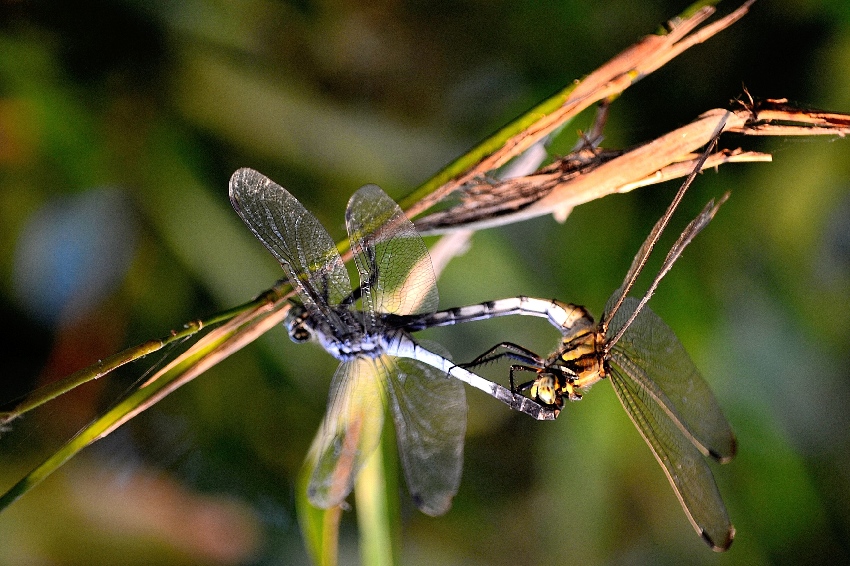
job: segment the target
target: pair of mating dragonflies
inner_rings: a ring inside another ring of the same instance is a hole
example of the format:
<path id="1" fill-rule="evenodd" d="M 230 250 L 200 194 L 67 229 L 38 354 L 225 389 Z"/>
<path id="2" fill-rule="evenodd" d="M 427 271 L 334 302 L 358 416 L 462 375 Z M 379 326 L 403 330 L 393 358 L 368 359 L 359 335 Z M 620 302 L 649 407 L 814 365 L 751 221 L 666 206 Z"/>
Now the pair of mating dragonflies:
<path id="1" fill-rule="evenodd" d="M 308 489 L 309 500 L 321 509 L 341 504 L 351 491 L 357 474 L 378 443 L 387 403 L 395 425 L 398 447 L 407 485 L 417 506 L 426 514 L 441 515 L 448 510 L 460 483 L 466 422 L 465 382 L 538 419 L 554 420 L 566 399 L 578 400 L 589 386 L 608 377 L 620 401 L 663 468 L 695 530 L 716 550 L 726 550 L 735 534 L 705 456 L 725 463 L 735 454 L 735 438 L 715 398 L 671 329 L 644 305 L 691 239 L 709 223 L 723 201 L 708 204 L 686 228 L 669 252 L 657 276 L 641 301 L 627 295 L 699 166 L 682 187 L 637 254 L 621 287 L 612 294 L 597 324 L 583 307 L 552 300 L 519 297 L 437 312 L 436 279 L 427 249 L 416 229 L 393 200 L 376 185 L 363 186 L 349 199 L 345 220 L 361 285 L 353 290 L 348 272 L 332 238 L 316 218 L 289 192 L 253 169 L 241 169 L 234 174 L 229 187 L 232 204 L 245 223 L 281 264 L 301 303 L 292 306 L 286 322 L 290 337 L 297 342 L 314 340 L 341 362 L 331 382 L 328 410 L 310 453 L 315 462 Z M 545 317 L 563 333 L 559 348 L 547 358 L 511 342 L 499 344 L 469 364 L 456 365 L 444 354 L 415 340 L 412 333 L 429 327 L 455 324 L 513 314 Z M 487 380 L 469 370 L 502 357 L 512 360 L 509 389 Z M 532 380 L 517 384 L 515 376 L 530 371 Z"/>

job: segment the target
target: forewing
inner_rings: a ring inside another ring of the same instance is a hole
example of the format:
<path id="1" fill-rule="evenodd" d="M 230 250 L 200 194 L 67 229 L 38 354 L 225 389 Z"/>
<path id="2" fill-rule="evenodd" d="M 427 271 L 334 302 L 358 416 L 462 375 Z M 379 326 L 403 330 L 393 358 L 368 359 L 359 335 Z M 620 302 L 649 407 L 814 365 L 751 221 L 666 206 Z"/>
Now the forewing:
<path id="1" fill-rule="evenodd" d="M 614 366 L 610 375 L 613 386 L 624 408 L 663 468 L 689 519 L 696 530 L 713 549 L 718 551 L 727 549 L 731 543 L 735 533 L 707 462 L 678 426 L 669 418 L 666 412 L 648 392 Z"/>
<path id="2" fill-rule="evenodd" d="M 449 377 L 443 372 L 410 358 L 386 358 L 389 363 L 395 362 L 396 368 L 389 371 L 388 389 L 391 410 L 395 424 L 399 450 L 407 484 L 417 506 L 423 512 L 432 516 L 440 516 L 448 511 L 460 484 L 463 460 L 463 450 L 467 416 L 465 393 L 462 383 Z"/>
<path id="3" fill-rule="evenodd" d="M 380 440 L 384 417 L 384 375 L 372 358 L 358 357 L 351 361 L 340 364 L 333 378 L 327 412 L 311 448 L 309 458 L 316 461 L 308 488 L 308 497 L 312 504 L 321 508 L 328 508 L 340 504 L 351 492 L 354 482 L 366 459 L 376 448 Z"/>
<path id="4" fill-rule="evenodd" d="M 367 315 L 367 326 L 375 327 L 375 313 L 388 313 L 402 315 L 434 312 L 439 302 L 434 271 L 427 248 L 419 234 L 400 208 L 382 189 L 375 185 L 366 185 L 357 191 L 349 201 L 346 215 L 347 227 L 363 290 L 364 311 Z"/>
<path id="5" fill-rule="evenodd" d="M 280 262 L 289 280 L 305 305 L 311 313 L 319 313 L 336 328 L 342 324 L 333 308 L 351 293 L 350 279 L 332 238 L 318 220 L 292 195 L 282 187 L 255 170 L 243 168 L 235 172 L 230 181 L 230 199 L 233 207 L 254 234 Z"/>
<path id="6" fill-rule="evenodd" d="M 664 409 L 670 419 L 678 425 L 702 453 L 721 462 L 729 461 L 736 453 L 735 436 L 714 395 L 674 333 L 665 322 L 645 306 L 612 351 L 611 356 L 627 373 L 638 387 Z M 616 334 L 621 326 L 631 315 L 639 301 L 633 298 L 627 298 L 619 312 L 614 316 L 608 329 L 608 335 Z"/>

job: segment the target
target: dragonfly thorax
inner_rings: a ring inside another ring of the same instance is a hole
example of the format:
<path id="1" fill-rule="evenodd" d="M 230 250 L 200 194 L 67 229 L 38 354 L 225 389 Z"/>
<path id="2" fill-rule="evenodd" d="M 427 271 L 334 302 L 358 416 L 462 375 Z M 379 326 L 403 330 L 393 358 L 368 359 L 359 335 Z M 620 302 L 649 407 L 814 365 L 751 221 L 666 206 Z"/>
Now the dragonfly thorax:
<path id="1" fill-rule="evenodd" d="M 562 408 L 564 398 L 574 401 L 581 399 L 584 391 L 606 376 L 603 345 L 604 341 L 604 334 L 596 329 L 588 315 L 590 324 L 577 325 L 575 331 L 564 336 L 561 347 L 549 357 L 532 386 L 530 393 L 532 397 L 548 405 Z"/>
<path id="2" fill-rule="evenodd" d="M 375 358 L 384 354 L 394 341 L 398 339 L 397 333 L 405 333 L 402 329 L 389 330 L 384 328 L 379 332 L 368 332 L 365 326 L 362 313 L 358 311 L 348 311 L 349 321 L 344 333 L 316 313 L 311 314 L 306 308 L 300 305 L 294 305 L 284 322 L 291 340 L 298 343 L 314 340 L 332 356 L 342 361 L 348 361 L 359 356 Z"/>
<path id="3" fill-rule="evenodd" d="M 336 358 L 342 361 L 348 361 L 359 356 L 364 356 L 373 358 L 378 357 L 384 354 L 386 350 L 386 340 L 384 335 L 380 334 L 376 335 L 369 333 L 361 333 L 342 339 L 338 339 L 319 334 L 320 343 L 326 351 Z"/>

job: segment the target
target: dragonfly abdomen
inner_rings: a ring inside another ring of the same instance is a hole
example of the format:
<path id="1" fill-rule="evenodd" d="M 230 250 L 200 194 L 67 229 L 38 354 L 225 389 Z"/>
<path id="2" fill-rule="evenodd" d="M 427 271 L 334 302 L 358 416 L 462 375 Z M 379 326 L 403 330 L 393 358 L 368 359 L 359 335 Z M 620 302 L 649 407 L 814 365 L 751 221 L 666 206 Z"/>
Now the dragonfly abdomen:
<path id="1" fill-rule="evenodd" d="M 540 299 L 523 296 L 484 302 L 479 304 L 443 310 L 405 322 L 405 328 L 409 330 L 417 330 L 437 326 L 446 326 L 504 316 L 517 315 L 535 316 L 548 319 L 551 324 L 561 329 L 562 333 L 568 331 L 573 331 L 577 325 L 583 326 L 587 320 L 591 326 L 594 321 L 583 307 L 566 303 L 553 299 Z"/>

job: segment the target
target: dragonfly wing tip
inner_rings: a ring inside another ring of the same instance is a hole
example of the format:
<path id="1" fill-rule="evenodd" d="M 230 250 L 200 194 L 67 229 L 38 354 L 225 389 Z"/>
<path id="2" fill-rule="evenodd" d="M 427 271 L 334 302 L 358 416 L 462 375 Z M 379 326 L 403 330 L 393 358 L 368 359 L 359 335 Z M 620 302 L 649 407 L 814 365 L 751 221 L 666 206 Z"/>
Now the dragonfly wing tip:
<path id="1" fill-rule="evenodd" d="M 711 548 L 714 552 L 724 552 L 729 549 L 734 539 L 736 530 L 730 524 L 725 537 L 719 544 L 710 537 L 705 530 L 700 531 L 700 535 Z"/>
<path id="2" fill-rule="evenodd" d="M 724 449 L 719 450 L 709 447 L 707 448 L 709 456 L 720 464 L 725 464 L 730 462 L 735 456 L 737 452 L 737 440 L 733 435 L 729 441 L 729 446 Z"/>

